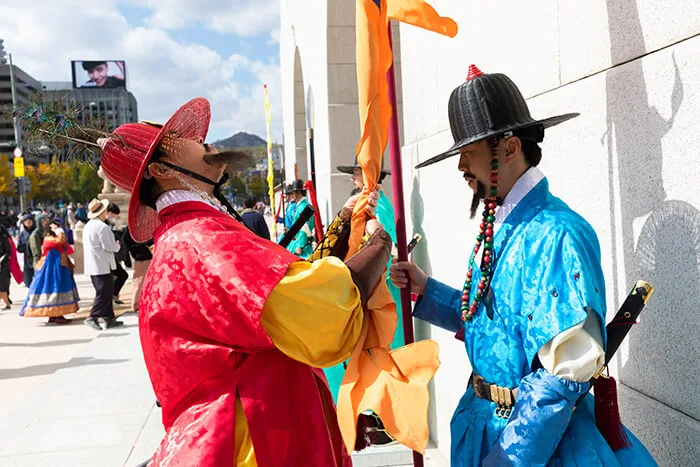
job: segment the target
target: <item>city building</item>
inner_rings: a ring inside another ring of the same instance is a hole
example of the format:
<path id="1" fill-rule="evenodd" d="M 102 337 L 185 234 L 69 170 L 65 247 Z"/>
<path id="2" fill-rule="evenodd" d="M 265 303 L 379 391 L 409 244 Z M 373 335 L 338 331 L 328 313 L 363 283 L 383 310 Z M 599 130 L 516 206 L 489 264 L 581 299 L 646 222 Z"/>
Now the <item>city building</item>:
<path id="1" fill-rule="evenodd" d="M 133 94 L 125 89 L 83 88 L 74 89 L 71 82 L 41 82 L 24 71 L 18 65 L 13 65 L 16 106 L 20 109 L 29 105 L 31 96 L 40 91 L 48 97 L 53 96 L 63 96 L 66 101 L 70 100 L 78 103 L 86 111 L 81 114 L 82 124 L 91 119 L 98 119 L 106 124 L 107 128 L 111 130 L 124 123 L 137 122 L 138 118 L 137 102 Z M 9 63 L 0 63 L 0 154 L 11 154 L 16 144 L 13 120 L 9 117 L 8 110 L 12 110 L 12 89 Z M 49 152 L 36 150 L 36 148 L 25 148 L 24 155 L 27 163 L 48 162 L 51 156 Z"/>
<path id="2" fill-rule="evenodd" d="M 133 94 L 125 89 L 119 88 L 114 89 L 100 88 L 73 88 L 71 82 L 42 82 L 41 87 L 43 93 L 48 96 L 63 96 L 65 101 L 74 101 L 86 111 L 81 114 L 82 124 L 91 119 L 97 119 L 105 123 L 110 131 L 123 124 L 138 121 L 137 101 Z"/>
<path id="3" fill-rule="evenodd" d="M 5 154 L 12 154 L 12 151 L 17 144 L 15 137 L 14 123 L 10 115 L 12 109 L 13 99 L 13 87 L 11 83 L 11 71 L 9 63 L 0 63 L 0 153 Z M 29 105 L 31 95 L 42 89 L 40 82 L 17 66 L 13 64 L 12 69 L 14 76 L 14 91 L 17 107 L 21 107 Z M 43 161 L 43 156 L 26 151 L 25 154 L 26 162 L 30 163 L 33 162 Z"/>
<path id="4" fill-rule="evenodd" d="M 394 26 L 397 85 L 399 92 L 404 194 L 408 237 L 419 231 L 424 239 L 414 251 L 413 260 L 430 274 L 458 289 L 462 286 L 478 221 L 468 220 L 470 194 L 453 158 L 418 171 L 413 167 L 453 145 L 448 121 L 447 104 L 452 90 L 465 80 L 471 62 L 487 73 L 504 72 L 518 84 L 536 118 L 580 111 L 581 117 L 546 131 L 541 168 L 549 179 L 551 190 L 590 222 L 598 234 L 607 289 L 607 307 L 610 320 L 638 278 L 652 282 L 657 291 L 611 363 L 611 374 L 617 378 L 622 420 L 646 444 L 660 465 L 696 465 L 700 454 L 700 400 L 697 394 L 697 362 L 700 358 L 700 334 L 693 324 L 700 300 L 700 184 L 692 174 L 700 174 L 698 112 L 700 102 L 700 3 L 688 1 L 622 0 L 602 2 L 441 0 L 432 2 L 443 16 L 451 16 L 461 28 L 453 40 L 409 25 Z M 326 225 L 350 192 L 350 177 L 336 173 L 335 166 L 351 163 L 360 134 L 355 63 L 355 1 L 282 0 L 280 40 L 286 179 L 310 176 L 309 126 L 314 132 L 318 200 Z M 416 337 L 439 342 L 441 366 L 433 380 L 429 414 L 433 452 L 432 465 L 448 465 L 450 453 L 450 419 L 465 389 L 471 369 L 462 344 L 449 333 L 416 320 Z"/>

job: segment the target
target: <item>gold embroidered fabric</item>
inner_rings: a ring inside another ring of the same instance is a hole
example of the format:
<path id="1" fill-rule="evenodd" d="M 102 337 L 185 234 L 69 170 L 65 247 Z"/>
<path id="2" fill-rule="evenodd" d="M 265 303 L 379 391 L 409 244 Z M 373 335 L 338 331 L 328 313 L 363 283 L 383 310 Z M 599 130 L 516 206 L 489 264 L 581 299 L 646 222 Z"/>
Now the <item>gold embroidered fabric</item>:
<path id="1" fill-rule="evenodd" d="M 350 223 L 349 219 L 342 219 L 339 214 L 330 225 L 324 237 L 317 247 L 312 253 L 308 259 L 308 261 L 312 262 L 328 256 L 333 256 L 344 259 L 348 249 L 348 240 L 350 232 Z"/>

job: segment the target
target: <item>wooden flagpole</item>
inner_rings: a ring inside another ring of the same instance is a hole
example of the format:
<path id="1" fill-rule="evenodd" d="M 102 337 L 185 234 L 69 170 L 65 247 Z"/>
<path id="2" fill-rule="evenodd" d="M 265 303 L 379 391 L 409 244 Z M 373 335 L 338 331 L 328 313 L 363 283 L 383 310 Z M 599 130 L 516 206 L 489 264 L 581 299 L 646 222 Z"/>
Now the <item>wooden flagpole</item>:
<path id="1" fill-rule="evenodd" d="M 389 128 L 389 137 L 392 187 L 394 201 L 393 205 L 395 218 L 398 256 L 398 261 L 408 261 L 406 226 L 402 170 L 401 149 L 398 119 L 398 112 L 394 63 L 393 59 L 387 74 L 388 92 L 392 113 Z M 410 289 L 408 287 L 400 289 L 404 340 L 405 345 L 415 342 L 414 335 Z M 424 463 L 423 457 L 420 453 L 413 451 L 413 467 L 423 467 Z M 388 35 L 393 54 L 393 49 L 391 25 L 391 21 L 388 21 Z"/>

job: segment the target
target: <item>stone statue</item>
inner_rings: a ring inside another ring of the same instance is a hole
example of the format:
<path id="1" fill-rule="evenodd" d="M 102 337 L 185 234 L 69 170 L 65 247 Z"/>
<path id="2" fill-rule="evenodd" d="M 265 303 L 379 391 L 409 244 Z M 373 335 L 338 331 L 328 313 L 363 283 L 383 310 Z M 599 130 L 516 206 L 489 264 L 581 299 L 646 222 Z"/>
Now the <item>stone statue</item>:
<path id="1" fill-rule="evenodd" d="M 100 178 L 104 180 L 103 187 L 101 193 L 105 194 L 118 192 L 116 191 L 117 187 L 109 181 L 102 170 L 101 165 L 98 169 L 97 173 Z"/>

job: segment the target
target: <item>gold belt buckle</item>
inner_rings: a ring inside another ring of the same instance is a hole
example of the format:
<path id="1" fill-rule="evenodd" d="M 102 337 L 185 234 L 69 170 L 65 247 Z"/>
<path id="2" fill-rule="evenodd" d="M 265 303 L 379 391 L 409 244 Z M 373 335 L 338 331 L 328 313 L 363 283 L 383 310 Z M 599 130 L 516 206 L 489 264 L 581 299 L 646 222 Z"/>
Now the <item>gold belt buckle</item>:
<path id="1" fill-rule="evenodd" d="M 497 404 L 495 411 L 495 415 L 501 418 L 507 419 L 510 417 L 512 410 L 512 401 L 511 396 L 510 389 L 492 384 L 491 389 L 492 397 L 492 401 Z"/>

